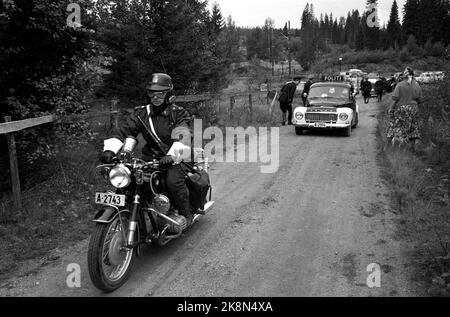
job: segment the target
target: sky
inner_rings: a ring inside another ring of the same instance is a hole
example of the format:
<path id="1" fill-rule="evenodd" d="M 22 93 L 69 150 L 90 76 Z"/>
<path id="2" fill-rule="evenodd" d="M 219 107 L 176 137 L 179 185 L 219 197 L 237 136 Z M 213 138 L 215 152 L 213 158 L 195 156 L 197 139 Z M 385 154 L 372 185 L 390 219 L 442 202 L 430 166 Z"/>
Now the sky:
<path id="1" fill-rule="evenodd" d="M 366 0 L 209 0 L 209 6 L 211 7 L 213 2 L 218 2 L 224 17 L 231 15 L 237 26 L 246 27 L 263 26 L 267 17 L 274 19 L 276 27 L 282 28 L 289 19 L 291 22 L 291 28 L 300 28 L 301 22 L 301 15 L 307 3 L 313 4 L 316 17 L 319 18 L 321 13 L 333 13 L 333 17 L 347 16 L 347 12 L 357 9 L 362 13 L 366 7 Z M 388 22 L 390 11 L 394 0 L 379 0 L 378 11 L 381 25 Z M 396 0 L 399 7 L 400 20 L 402 17 L 402 10 L 406 0 Z"/>

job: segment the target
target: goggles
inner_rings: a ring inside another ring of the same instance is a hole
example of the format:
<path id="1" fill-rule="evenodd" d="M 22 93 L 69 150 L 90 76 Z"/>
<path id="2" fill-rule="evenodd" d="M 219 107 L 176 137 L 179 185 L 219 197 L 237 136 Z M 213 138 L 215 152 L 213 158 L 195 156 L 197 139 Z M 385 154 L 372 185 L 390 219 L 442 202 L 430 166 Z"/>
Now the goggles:
<path id="1" fill-rule="evenodd" d="M 166 91 L 163 91 L 159 92 L 147 90 L 147 95 L 150 99 L 155 100 L 160 100 L 164 101 L 166 96 Z"/>

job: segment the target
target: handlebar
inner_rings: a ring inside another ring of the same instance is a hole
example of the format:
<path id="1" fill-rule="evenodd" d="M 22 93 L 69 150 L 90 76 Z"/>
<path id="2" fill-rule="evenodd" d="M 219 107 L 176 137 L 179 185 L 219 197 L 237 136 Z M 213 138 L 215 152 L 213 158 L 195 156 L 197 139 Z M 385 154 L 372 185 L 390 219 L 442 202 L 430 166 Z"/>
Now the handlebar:
<path id="1" fill-rule="evenodd" d="M 118 164 L 122 164 L 130 168 L 135 169 L 139 167 L 142 168 L 149 168 L 149 167 L 157 169 L 161 167 L 160 166 L 159 161 L 155 160 L 150 162 L 147 162 L 141 159 L 137 158 L 133 158 L 132 157 L 131 162 L 127 162 L 118 158 L 119 157 L 114 157 L 111 164 L 105 164 L 99 165 L 96 167 L 97 169 L 108 168 L 112 168 Z"/>

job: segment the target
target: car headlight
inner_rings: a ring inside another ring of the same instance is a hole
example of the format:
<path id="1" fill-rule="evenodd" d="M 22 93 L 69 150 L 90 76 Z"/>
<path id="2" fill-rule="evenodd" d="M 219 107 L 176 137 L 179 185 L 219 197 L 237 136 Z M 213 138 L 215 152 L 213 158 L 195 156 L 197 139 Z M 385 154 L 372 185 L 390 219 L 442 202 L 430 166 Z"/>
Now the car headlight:
<path id="1" fill-rule="evenodd" d="M 302 113 L 298 112 L 295 114 L 296 121 L 297 119 L 298 121 L 302 120 L 304 116 L 303 115 Z"/>
<path id="2" fill-rule="evenodd" d="M 339 119 L 342 121 L 344 121 L 348 120 L 349 117 L 348 114 L 344 113 L 342 113 L 339 115 Z"/>
<path id="3" fill-rule="evenodd" d="M 119 189 L 127 187 L 131 182 L 131 173 L 129 169 L 125 166 L 121 164 L 120 164 L 111 169 L 109 173 L 109 178 L 110 182 L 114 187 Z"/>

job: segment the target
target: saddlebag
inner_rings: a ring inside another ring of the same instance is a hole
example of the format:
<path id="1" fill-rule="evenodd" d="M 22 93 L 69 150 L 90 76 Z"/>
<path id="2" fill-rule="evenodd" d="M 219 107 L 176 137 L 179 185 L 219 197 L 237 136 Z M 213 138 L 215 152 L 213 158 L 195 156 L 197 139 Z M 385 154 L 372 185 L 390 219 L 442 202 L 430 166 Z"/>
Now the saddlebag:
<path id="1" fill-rule="evenodd" d="M 208 173 L 203 170 L 198 171 L 190 167 L 189 168 L 190 171 L 186 173 L 186 183 L 189 189 L 190 195 L 190 201 L 191 207 L 195 210 L 201 209 L 205 205 L 207 197 L 208 192 L 210 188 L 210 179 Z"/>

